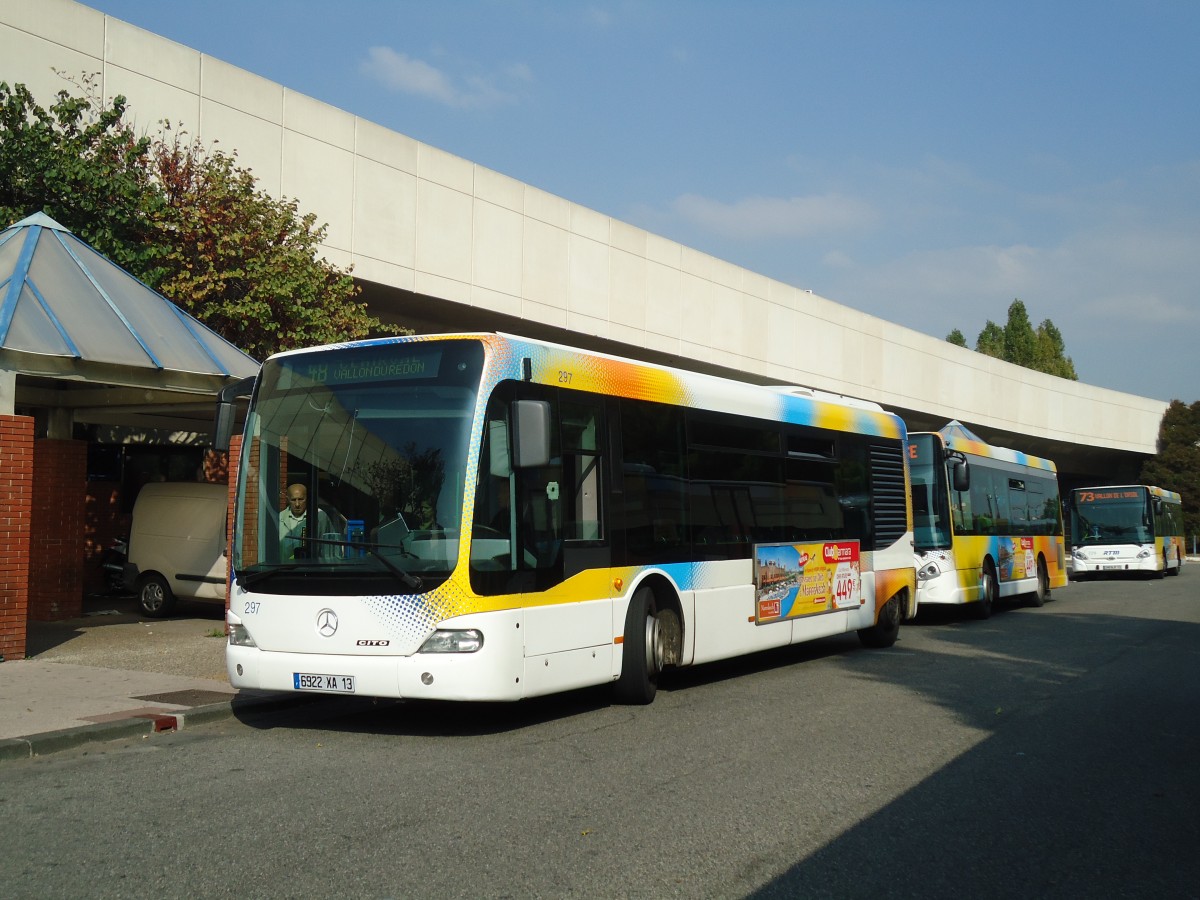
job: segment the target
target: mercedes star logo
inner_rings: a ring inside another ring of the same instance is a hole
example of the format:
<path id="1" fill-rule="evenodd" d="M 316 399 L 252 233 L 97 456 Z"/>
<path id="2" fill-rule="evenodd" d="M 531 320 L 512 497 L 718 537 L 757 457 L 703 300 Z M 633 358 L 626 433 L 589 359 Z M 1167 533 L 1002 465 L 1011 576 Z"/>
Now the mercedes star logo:
<path id="1" fill-rule="evenodd" d="M 331 637 L 336 633 L 338 626 L 338 617 L 332 609 L 326 608 L 320 611 L 317 616 L 316 625 L 318 633 L 323 637 Z"/>

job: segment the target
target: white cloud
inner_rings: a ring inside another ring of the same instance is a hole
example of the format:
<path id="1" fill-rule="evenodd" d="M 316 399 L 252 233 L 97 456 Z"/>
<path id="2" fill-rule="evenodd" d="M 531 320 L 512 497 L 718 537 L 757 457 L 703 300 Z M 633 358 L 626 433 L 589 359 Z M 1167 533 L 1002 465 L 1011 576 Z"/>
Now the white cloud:
<path id="1" fill-rule="evenodd" d="M 823 264 L 831 268 L 838 269 L 848 269 L 855 265 L 854 259 L 846 252 L 839 250 L 832 250 L 827 252 L 822 256 L 821 260 Z"/>
<path id="2" fill-rule="evenodd" d="M 388 47 L 373 47 L 368 50 L 368 58 L 361 63 L 360 71 L 392 90 L 422 96 L 452 105 L 457 105 L 457 93 L 443 73 L 424 61 L 413 59 Z"/>
<path id="3" fill-rule="evenodd" d="M 730 204 L 693 194 L 684 194 L 672 202 L 672 210 L 689 223 L 721 236 L 745 240 L 768 238 L 802 238 L 834 231 L 850 231 L 866 229 L 876 222 L 877 214 L 871 206 L 858 200 L 838 194 L 794 198 L 748 197 Z"/>
<path id="4" fill-rule="evenodd" d="M 1200 323 L 1200 313 L 1194 308 L 1151 292 L 1133 291 L 1094 298 L 1088 305 L 1091 311 L 1111 321 L 1130 321 L 1140 328 L 1147 325 L 1166 326 L 1186 326 L 1193 328 Z"/>
<path id="5" fill-rule="evenodd" d="M 424 98 L 455 108 L 480 108 L 500 106 L 516 102 L 518 95 L 505 87 L 514 87 L 532 83 L 533 77 L 531 69 L 523 63 L 512 64 L 503 69 L 499 76 L 472 75 L 463 77 L 460 84 L 444 71 L 420 59 L 416 59 L 387 47 L 377 46 L 369 49 L 366 58 L 360 64 L 360 72 L 390 90 Z"/>
<path id="6" fill-rule="evenodd" d="M 589 23 L 600 28 L 608 28 L 612 26 L 614 21 L 614 17 L 611 10 L 600 6 L 593 5 L 586 8 L 584 15 L 584 20 Z"/>
<path id="7" fill-rule="evenodd" d="M 524 63 L 514 63 L 505 67 L 502 71 L 506 77 L 515 82 L 532 83 L 534 79 L 533 73 L 531 67 Z"/>
<path id="8" fill-rule="evenodd" d="M 846 268 L 826 259 L 828 281 L 822 292 L 856 308 L 937 337 L 959 327 L 971 344 L 986 320 L 1003 323 L 1011 300 L 1022 298 L 1035 325 L 1048 317 L 1061 329 L 1083 379 L 1103 384 L 1134 345 L 1145 358 L 1147 339 L 1160 341 L 1164 357 L 1177 359 L 1200 325 L 1200 311 L 1192 300 L 1191 285 L 1200 280 L 1200 264 L 1192 242 L 1182 236 L 1111 226 L 1088 233 L 1068 235 L 1051 248 L 1020 244 L 957 247 L 911 252 L 874 266 Z"/>
<path id="9" fill-rule="evenodd" d="M 1020 297 L 1034 284 L 1042 284 L 1049 268 L 1043 250 L 1023 245 L 1008 246 L 972 246 L 912 252 L 877 266 L 858 270 L 849 274 L 846 288 L 861 297 L 902 297 L 951 311 L 957 307 L 965 316 L 978 309 L 993 318 L 1004 311 L 1013 298 Z"/>

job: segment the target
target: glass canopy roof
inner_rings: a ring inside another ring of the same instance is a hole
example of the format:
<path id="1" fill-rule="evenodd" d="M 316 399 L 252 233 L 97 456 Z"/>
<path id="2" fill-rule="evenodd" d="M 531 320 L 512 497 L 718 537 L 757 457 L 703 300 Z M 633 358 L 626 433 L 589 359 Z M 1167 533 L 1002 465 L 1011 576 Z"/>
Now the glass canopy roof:
<path id="1" fill-rule="evenodd" d="M 153 372 L 212 376 L 221 379 L 249 377 L 257 373 L 258 363 L 189 314 L 103 256 L 45 214 L 37 213 L 0 232 L 0 368 L 35 374 L 84 374 L 90 364 L 104 370 L 137 372 L 136 382 Z"/>

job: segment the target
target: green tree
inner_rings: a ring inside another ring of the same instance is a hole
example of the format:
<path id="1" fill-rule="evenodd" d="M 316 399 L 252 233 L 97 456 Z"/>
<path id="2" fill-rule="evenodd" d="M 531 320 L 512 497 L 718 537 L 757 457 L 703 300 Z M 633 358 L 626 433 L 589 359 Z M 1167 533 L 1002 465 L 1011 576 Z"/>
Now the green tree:
<path id="1" fill-rule="evenodd" d="M 1004 360 L 1028 368 L 1036 368 L 1036 335 L 1030 322 L 1024 303 L 1016 298 L 1009 307 L 1007 321 L 1004 330 Z"/>
<path id="2" fill-rule="evenodd" d="M 1065 343 L 1060 330 L 1047 318 L 1039 326 L 1036 333 L 1036 362 L 1032 367 L 1044 372 L 1072 380 L 1078 380 L 1072 359 L 1065 354 Z"/>
<path id="3" fill-rule="evenodd" d="M 297 200 L 276 200 L 258 189 L 250 171 L 237 165 L 236 156 L 203 148 L 197 141 L 187 142 L 165 125 L 157 138 L 137 137 L 125 120 L 126 102 L 122 96 L 105 105 L 95 98 L 95 76 L 75 82 L 85 96 L 74 97 L 62 90 L 48 110 L 39 106 L 25 86 L 0 83 L 0 216 L 6 226 L 40 209 L 248 353 L 259 358 L 284 349 L 363 337 L 385 330 L 378 319 L 368 314 L 350 272 L 331 265 L 318 251 L 327 230 L 311 215 L 300 215 Z"/>
<path id="4" fill-rule="evenodd" d="M 1016 298 L 1009 307 L 1006 324 L 1003 328 L 989 319 L 977 337 L 975 351 L 989 356 L 1029 368 L 1072 380 L 1078 380 L 1072 361 L 1065 353 L 1065 342 L 1059 329 L 1048 318 L 1035 330 L 1032 326 L 1024 303 Z M 947 336 L 947 341 L 962 347 L 967 345 L 960 329 L 956 329 Z"/>
<path id="5" fill-rule="evenodd" d="M 251 355 L 262 358 L 276 351 L 363 337 L 383 331 L 383 325 L 356 299 L 360 291 L 348 271 L 333 266 L 321 257 L 319 246 L 327 230 L 311 214 L 301 215 L 295 200 L 276 200 L 258 189 L 252 173 L 236 164 L 236 155 L 207 149 L 197 140 L 186 142 L 164 125 L 163 136 L 154 142 L 151 152 L 152 172 L 166 199 L 154 220 L 163 252 L 156 260 L 154 287 Z"/>
<path id="6" fill-rule="evenodd" d="M 1189 406 L 1178 400 L 1173 400 L 1169 405 L 1160 426 L 1157 455 L 1144 462 L 1141 474 L 1141 482 L 1175 491 L 1181 495 L 1184 512 L 1186 535 L 1200 534 L 1200 400 Z"/>
<path id="7" fill-rule="evenodd" d="M 103 109 L 86 97 L 72 97 L 63 89 L 47 110 L 36 103 L 26 85 L 0 82 L 0 225 L 7 225 L 42 210 L 103 254 L 134 273 L 143 271 L 152 256 L 146 219 L 161 206 L 161 194 L 154 188 L 147 162 L 151 140 L 137 137 L 124 120 L 126 100 L 119 96 Z M 93 81 L 84 78 L 84 90 L 90 90 Z"/>
<path id="8" fill-rule="evenodd" d="M 994 322 L 988 320 L 978 336 L 975 347 L 976 351 L 998 359 L 1005 359 L 1005 341 L 1004 330 Z"/>

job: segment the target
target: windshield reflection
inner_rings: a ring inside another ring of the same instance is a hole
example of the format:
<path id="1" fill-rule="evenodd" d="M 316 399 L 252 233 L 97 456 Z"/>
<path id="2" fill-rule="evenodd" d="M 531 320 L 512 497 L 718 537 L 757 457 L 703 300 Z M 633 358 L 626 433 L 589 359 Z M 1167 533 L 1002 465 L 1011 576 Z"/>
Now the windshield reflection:
<path id="1" fill-rule="evenodd" d="M 1153 530 L 1145 509 L 1145 503 L 1140 499 L 1134 502 L 1089 503 L 1085 511 L 1073 510 L 1072 534 L 1075 545 L 1136 544 L 1153 542 Z"/>
<path id="2" fill-rule="evenodd" d="M 467 452 L 483 358 L 482 345 L 474 341 L 371 344 L 337 350 L 285 356 L 267 362 L 248 416 L 241 461 L 234 547 L 235 568 L 242 583 L 267 592 L 298 591 L 298 578 L 306 592 L 335 594 L 415 592 L 443 582 L 457 563 Z"/>

